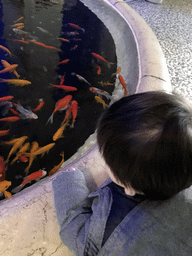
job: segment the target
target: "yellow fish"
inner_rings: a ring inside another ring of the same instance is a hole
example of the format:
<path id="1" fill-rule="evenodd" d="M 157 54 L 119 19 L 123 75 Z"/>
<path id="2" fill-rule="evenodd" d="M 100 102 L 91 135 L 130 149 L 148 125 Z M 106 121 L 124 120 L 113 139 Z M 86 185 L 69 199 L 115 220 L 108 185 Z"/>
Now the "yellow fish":
<path id="1" fill-rule="evenodd" d="M 15 21 L 14 20 L 15 23 L 23 19 L 25 17 L 22 16 L 19 18 Z"/>
<path id="2" fill-rule="evenodd" d="M 32 153 L 32 154 L 36 156 L 36 155 L 43 154 L 46 152 L 48 152 L 55 144 L 56 143 L 52 143 L 48 144 L 46 146 L 42 147 L 41 147 Z"/>
<path id="3" fill-rule="evenodd" d="M 25 170 L 25 171 L 28 175 L 28 172 L 30 168 L 35 157 L 32 153 L 36 151 L 39 147 L 38 143 L 35 141 L 33 141 L 31 146 L 30 153 L 28 153 L 29 159 L 29 163 L 26 169 Z M 24 155 L 26 155 L 25 153 Z"/>
<path id="4" fill-rule="evenodd" d="M 11 182 L 6 180 L 2 181 L 0 183 L 0 193 L 4 193 L 11 185 Z"/>
<path id="5" fill-rule="evenodd" d="M 17 86 L 22 86 L 31 84 L 31 82 L 27 80 L 15 79 L 1 79 L 0 82 L 7 82 L 9 84 L 13 84 Z"/>
<path id="6" fill-rule="evenodd" d="M 60 163 L 56 166 L 52 168 L 49 172 L 49 176 L 53 175 L 55 173 L 59 170 L 62 165 L 64 161 L 64 152 L 60 152 L 62 153 L 60 154 L 62 157 L 62 159 Z"/>
<path id="7" fill-rule="evenodd" d="M 98 96 L 95 96 L 96 101 L 102 104 L 103 106 L 104 109 L 107 105 L 108 106 L 103 99 Z"/>
<path id="8" fill-rule="evenodd" d="M 121 72 L 121 67 L 119 67 L 116 72 L 112 74 L 112 76 L 116 75 Z"/>
<path id="9" fill-rule="evenodd" d="M 24 26 L 24 23 L 16 23 L 11 26 L 13 27 Z"/>
<path id="10" fill-rule="evenodd" d="M 11 139 L 13 140 L 3 142 L 3 144 L 10 145 L 12 145 L 16 143 L 20 138 L 14 138 L 16 139 Z"/>
<path id="11" fill-rule="evenodd" d="M 104 82 L 102 81 L 97 83 L 101 84 L 103 86 L 109 85 L 113 85 L 113 83 L 108 82 Z"/>
<path id="12" fill-rule="evenodd" d="M 5 51 L 11 56 L 12 56 L 12 54 L 7 48 L 2 45 L 0 45 L 0 49 L 4 50 Z"/>
<path id="13" fill-rule="evenodd" d="M 5 160 L 6 164 L 8 162 L 11 155 L 16 152 L 16 151 L 24 142 L 28 137 L 29 136 L 23 136 L 19 138 L 14 144 L 11 150 L 10 151 L 6 161 Z"/>
<path id="14" fill-rule="evenodd" d="M 5 60 L 1 60 L 1 62 L 6 69 L 8 67 L 12 65 L 10 64 Z M 13 72 L 16 76 L 18 79 L 20 76 L 15 69 L 14 71 L 13 69 Z"/>
<path id="15" fill-rule="evenodd" d="M 10 164 L 12 165 L 14 162 L 18 160 L 19 156 L 26 152 L 29 148 L 30 147 L 30 143 L 28 142 L 26 143 L 21 147 L 17 153 L 15 158 L 12 160 Z"/>
<path id="16" fill-rule="evenodd" d="M 53 141 L 56 141 L 58 139 L 64 137 L 62 136 L 65 129 L 69 122 L 69 117 L 66 122 L 57 130 L 53 136 Z"/>

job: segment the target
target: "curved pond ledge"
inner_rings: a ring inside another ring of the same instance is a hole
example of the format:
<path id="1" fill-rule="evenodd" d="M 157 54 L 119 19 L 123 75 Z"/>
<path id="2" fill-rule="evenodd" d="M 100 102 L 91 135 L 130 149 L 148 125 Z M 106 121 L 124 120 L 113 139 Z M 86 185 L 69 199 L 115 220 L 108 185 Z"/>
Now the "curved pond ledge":
<path id="1" fill-rule="evenodd" d="M 82 0 L 82 2 L 92 10 L 104 23 L 114 38 L 117 50 L 117 64 L 122 67 L 122 74 L 128 85 L 129 93 L 135 93 L 152 90 L 162 90 L 171 91 L 171 86 L 168 71 L 163 53 L 158 41 L 150 28 L 140 16 L 122 0 L 118 1 L 96 0 L 98 1 Z M 9 200 L 0 202 L 0 255 L 12 256 L 13 255 L 42 255 L 46 256 L 51 255 L 73 255 L 61 242 L 59 236 L 59 228 L 57 222 L 53 199 L 52 182 L 58 174 L 55 175 L 22 191 Z M 66 161 L 62 168 L 64 169 L 70 166 L 81 168 L 84 172 L 91 190 L 93 190 L 103 182 L 107 177 L 107 168 L 98 151 L 97 145 L 95 145 L 80 157 L 81 153 L 77 153 L 75 157 Z M 108 13 L 109 8 L 114 10 L 111 20 L 107 18 L 103 20 L 100 17 L 100 8 Z M 123 97 L 122 90 L 116 88 L 113 96 L 117 99 Z M 116 17 L 117 13 L 123 20 L 119 23 Z M 131 54 L 135 51 L 134 44 L 136 48 L 136 55 Z M 135 43 L 131 42 L 133 36 Z M 126 26 L 122 25 L 125 21 Z M 131 47 L 134 48 L 130 51 Z"/>

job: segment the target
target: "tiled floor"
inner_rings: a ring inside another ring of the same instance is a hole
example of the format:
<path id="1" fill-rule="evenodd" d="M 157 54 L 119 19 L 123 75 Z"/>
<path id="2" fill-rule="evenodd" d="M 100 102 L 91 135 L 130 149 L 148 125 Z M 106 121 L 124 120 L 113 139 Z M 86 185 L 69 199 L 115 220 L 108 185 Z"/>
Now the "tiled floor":
<path id="1" fill-rule="evenodd" d="M 175 91 L 191 99 L 192 100 L 192 0 L 163 0 L 163 4 L 157 4 L 151 3 L 145 0 L 125 0 L 126 3 L 131 7 L 146 21 L 153 31 L 158 39 L 164 53 L 166 59 L 171 81 L 172 87 Z"/>

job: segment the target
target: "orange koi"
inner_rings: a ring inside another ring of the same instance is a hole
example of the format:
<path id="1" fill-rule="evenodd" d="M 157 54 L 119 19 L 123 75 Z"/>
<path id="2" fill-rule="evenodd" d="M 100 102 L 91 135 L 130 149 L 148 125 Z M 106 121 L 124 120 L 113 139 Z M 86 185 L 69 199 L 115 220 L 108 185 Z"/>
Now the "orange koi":
<path id="1" fill-rule="evenodd" d="M 0 183 L 0 193 L 4 193 L 11 185 L 11 182 L 6 180 L 2 181 Z"/>
<path id="2" fill-rule="evenodd" d="M 17 29 L 22 30 L 24 27 L 24 25 L 20 25 L 22 26 L 18 26 Z"/>
<path id="3" fill-rule="evenodd" d="M 77 49 L 78 45 L 73 46 L 75 47 L 70 48 L 70 51 Z"/>
<path id="4" fill-rule="evenodd" d="M 124 80 L 122 75 L 119 75 L 118 77 L 120 82 L 122 85 L 124 89 L 124 96 L 127 96 L 128 92 L 127 89 L 127 85 Z"/>
<path id="5" fill-rule="evenodd" d="M 117 71 L 116 72 L 112 74 L 112 76 L 116 75 L 121 72 L 121 67 L 118 67 Z"/>
<path id="6" fill-rule="evenodd" d="M 29 157 L 29 163 L 25 170 L 26 173 L 28 173 L 33 161 L 35 157 L 32 153 L 36 151 L 39 147 L 38 143 L 35 141 L 33 141 L 32 144 L 30 151 L 30 153 L 28 153 L 27 157 Z M 26 153 L 23 155 L 26 156 Z"/>
<path id="7" fill-rule="evenodd" d="M 18 66 L 18 64 L 12 64 L 14 65 L 9 65 L 11 66 L 7 67 L 0 71 L 0 73 L 13 72 Z"/>
<path id="8" fill-rule="evenodd" d="M 20 120 L 20 117 L 16 116 L 12 116 L 8 117 L 5 117 L 0 119 L 0 121 L 14 122 Z"/>
<path id="9" fill-rule="evenodd" d="M 12 196 L 12 194 L 10 192 L 6 191 L 3 192 L 6 199 L 10 199 Z"/>
<path id="10" fill-rule="evenodd" d="M 7 82 L 9 84 L 13 84 L 17 86 L 22 86 L 31 84 L 31 82 L 27 80 L 15 79 L 0 79 L 0 82 Z"/>
<path id="11" fill-rule="evenodd" d="M 19 159 L 19 157 L 23 155 L 23 153 L 24 153 L 29 149 L 30 145 L 30 143 L 28 142 L 26 143 L 21 147 L 17 153 L 15 158 L 12 160 L 10 164 L 12 165 L 13 163 Z M 28 157 L 27 160 L 28 162 Z"/>
<path id="12" fill-rule="evenodd" d="M 63 133 L 65 129 L 69 122 L 69 118 L 66 122 L 67 123 L 65 123 L 57 130 L 53 136 L 53 141 L 59 140 L 58 139 L 63 137 Z"/>
<path id="13" fill-rule="evenodd" d="M 24 26 L 24 23 L 16 23 L 11 26 L 13 27 Z"/>
<path id="14" fill-rule="evenodd" d="M 34 40 L 30 40 L 30 42 L 32 42 L 38 45 L 42 46 L 46 48 L 53 49 L 60 51 L 61 51 L 61 50 L 55 47 L 51 46 L 45 44 Z"/>
<path id="15" fill-rule="evenodd" d="M 3 144 L 9 145 L 13 145 L 21 138 L 14 138 L 16 139 L 11 139 L 13 140 L 3 142 Z"/>
<path id="16" fill-rule="evenodd" d="M 44 104 L 44 103 L 43 99 L 39 99 L 39 103 L 37 107 L 34 109 L 32 110 L 35 112 L 41 109 Z"/>
<path id="17" fill-rule="evenodd" d="M 72 107 L 71 104 L 70 104 L 66 111 L 65 117 L 62 123 L 60 124 L 63 125 L 67 119 L 69 119 L 70 116 L 72 111 Z"/>
<path id="18" fill-rule="evenodd" d="M 4 136 L 9 134 L 10 129 L 6 129 L 8 130 L 1 130 L 0 132 L 0 136 Z"/>
<path id="19" fill-rule="evenodd" d="M 69 25 L 77 29 L 78 29 L 82 30 L 85 34 L 85 29 L 80 27 L 80 26 L 77 25 L 72 23 L 68 23 Z"/>
<path id="20" fill-rule="evenodd" d="M 66 59 L 60 62 L 58 63 L 61 64 L 67 64 L 70 60 L 71 59 Z"/>
<path id="21" fill-rule="evenodd" d="M 12 108 L 8 109 L 14 114 L 17 116 L 19 115 L 19 112 Z"/>
<path id="22" fill-rule="evenodd" d="M 103 99 L 98 96 L 95 96 L 95 98 L 97 102 L 102 104 L 103 106 L 104 109 L 107 105 L 108 106 Z"/>
<path id="23" fill-rule="evenodd" d="M 27 44 L 30 42 L 28 41 L 16 39 L 13 40 L 16 41 L 21 42 Z"/>
<path id="24" fill-rule="evenodd" d="M 100 55 L 93 52 L 92 51 L 92 55 L 96 58 L 103 61 L 107 64 L 110 64 L 110 62 L 105 59 Z"/>
<path id="25" fill-rule="evenodd" d="M 65 78 L 65 76 L 66 72 L 62 77 L 60 83 L 60 85 L 63 85 Z"/>
<path id="26" fill-rule="evenodd" d="M 101 67 L 95 64 L 95 65 L 97 68 L 97 73 L 98 75 L 101 74 Z"/>
<path id="27" fill-rule="evenodd" d="M 63 38 L 56 38 L 58 39 L 66 42 L 70 42 L 70 40 Z"/>
<path id="28" fill-rule="evenodd" d="M 5 178 L 6 168 L 7 170 L 6 165 L 4 159 L 1 155 L 0 158 L 0 182 L 4 180 Z"/>
<path id="29" fill-rule="evenodd" d="M 20 149 L 20 147 L 28 137 L 29 136 L 23 136 L 19 138 L 18 139 L 14 144 L 8 155 L 7 160 L 5 162 L 7 163 L 8 162 L 10 157 L 11 157 L 12 154 L 16 152 L 19 147 Z"/>
<path id="30" fill-rule="evenodd" d="M 49 152 L 49 150 L 56 144 L 54 143 L 49 143 L 51 144 L 47 144 L 47 145 L 43 147 L 39 147 L 37 150 L 32 153 L 30 153 L 29 152 L 29 156 L 31 154 L 35 156 L 39 155 L 40 154 L 44 154 L 45 152 Z M 27 156 L 28 154 L 24 154 Z"/>
<path id="31" fill-rule="evenodd" d="M 14 20 L 15 23 L 18 22 L 24 18 L 22 15 L 20 18 L 18 18 L 15 22 Z"/>
<path id="32" fill-rule="evenodd" d="M 49 122 L 53 123 L 53 117 L 54 113 L 58 111 L 59 110 L 64 110 L 68 107 L 70 100 L 71 102 L 72 96 L 73 95 L 68 95 L 58 101 L 55 106 L 55 108 L 52 114 L 49 118 L 47 122 L 47 123 Z"/>
<path id="33" fill-rule="evenodd" d="M 74 126 L 74 123 L 77 115 L 78 109 L 78 105 L 77 101 L 73 100 L 71 103 L 72 109 L 72 114 L 73 118 L 71 128 L 75 127 Z"/>
<path id="34" fill-rule="evenodd" d="M 0 101 L 9 101 L 13 99 L 15 97 L 13 96 L 3 96 L 5 97 L 0 97 Z"/>
<path id="35" fill-rule="evenodd" d="M 5 60 L 1 60 L 1 62 L 5 68 L 10 66 L 12 64 L 10 64 Z M 13 69 L 13 72 L 16 76 L 18 79 L 20 76 L 15 69 L 14 71 Z"/>
<path id="36" fill-rule="evenodd" d="M 27 176 L 20 185 L 15 188 L 10 192 L 15 193 L 17 193 L 28 183 L 35 180 L 36 181 L 37 181 L 44 177 L 45 175 L 46 177 L 47 172 L 43 170 L 39 170 L 39 171 L 33 173 Z"/>
<path id="37" fill-rule="evenodd" d="M 61 85 L 57 85 L 51 84 L 52 86 L 57 88 L 62 89 L 66 91 L 77 91 L 77 88 L 76 87 Z"/>
<path id="38" fill-rule="evenodd" d="M 60 163 L 56 166 L 52 168 L 49 172 L 49 176 L 51 176 L 59 170 L 62 165 L 64 161 L 64 152 L 61 152 L 60 157 L 61 155 L 62 159 Z"/>
<path id="39" fill-rule="evenodd" d="M 11 56 L 12 56 L 12 54 L 7 48 L 2 45 L 0 45 L 0 49 L 4 50 L 5 51 Z"/>

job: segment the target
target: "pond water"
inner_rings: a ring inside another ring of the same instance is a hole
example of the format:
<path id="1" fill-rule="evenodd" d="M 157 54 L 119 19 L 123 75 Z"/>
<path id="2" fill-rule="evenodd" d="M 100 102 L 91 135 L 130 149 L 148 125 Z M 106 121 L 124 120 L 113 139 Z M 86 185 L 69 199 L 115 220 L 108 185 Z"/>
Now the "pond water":
<path id="1" fill-rule="evenodd" d="M 117 60 L 113 38 L 102 22 L 86 7 L 80 1 L 72 0 L 63 2 L 44 0 L 35 1 L 29 0 L 20 1 L 2 0 L 0 4 L 0 44 L 10 51 L 11 55 L 4 49 L 0 48 L 0 59 L 6 61 L 11 65 L 17 63 L 16 72 L 1 72 L 5 67 L 1 60 L 0 67 L 0 97 L 13 96 L 13 99 L 6 101 L 0 101 L 0 131 L 8 130 L 8 134 L 0 137 L 0 156 L 7 160 L 5 176 L 1 174 L 0 181 L 6 180 L 11 182 L 11 186 L 6 190 L 15 194 L 36 182 L 37 176 L 32 177 L 30 183 L 20 185 L 26 177 L 42 169 L 46 171 L 47 177 L 53 168 L 62 162 L 62 152 L 65 161 L 75 154 L 84 143 L 90 135 L 94 133 L 98 119 L 104 108 L 101 99 L 107 106 L 111 101 L 111 95 L 113 91 L 116 77 L 112 75 L 117 69 Z M 67 111 L 76 102 L 76 106 L 68 119 L 68 123 L 58 139 L 53 136 L 61 126 Z M 34 142 L 38 143 L 39 154 L 35 155 L 29 169 L 28 167 Z M 13 163 L 12 162 L 26 143 L 26 149 L 22 156 Z M 54 110 L 58 101 L 62 103 L 60 109 L 57 104 L 58 110 L 53 113 L 53 123 L 48 121 Z M 20 80 L 26 80 L 32 83 L 23 86 L 15 84 Z M 16 140 L 11 144 L 7 143 L 17 138 L 24 138 L 22 143 L 16 146 Z M 92 87 L 104 90 L 101 94 L 95 93 Z M 40 102 L 44 103 L 39 110 L 35 110 Z M 73 116 L 77 110 L 76 117 L 72 128 Z M 5 198 L 3 193 L 0 193 L 0 200 Z M 13 116 L 20 118 L 11 122 Z M 64 102 L 71 94 L 70 101 Z M 73 87 L 64 89 L 63 85 Z M 61 85 L 61 89 L 52 85 Z M 8 121 L 1 120 L 8 117 Z M 16 78 L 17 72 L 20 77 Z M 17 79 L 16 82 L 10 79 Z M 14 188 L 20 186 L 18 190 Z M 65 60 L 65 63 L 59 63 Z"/>

